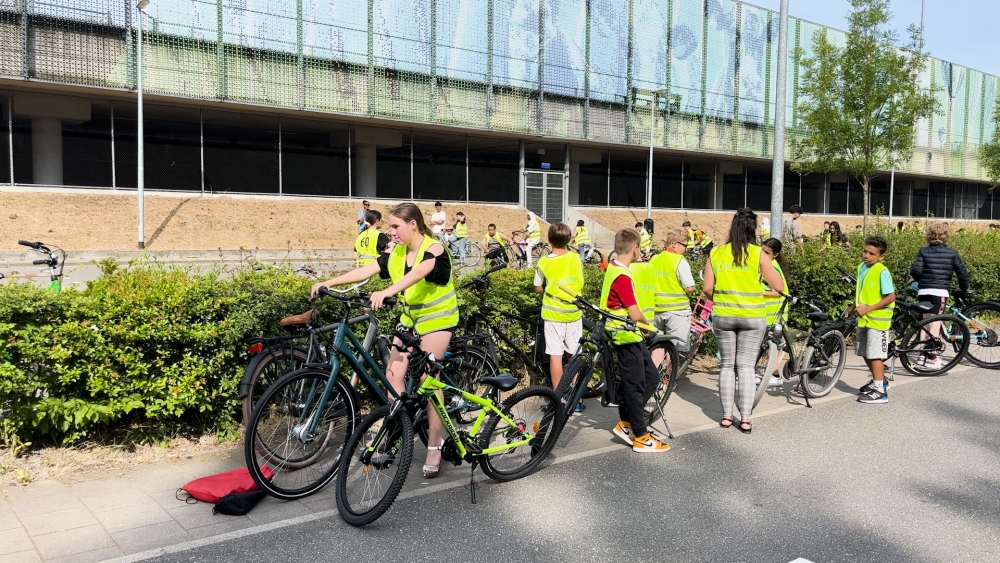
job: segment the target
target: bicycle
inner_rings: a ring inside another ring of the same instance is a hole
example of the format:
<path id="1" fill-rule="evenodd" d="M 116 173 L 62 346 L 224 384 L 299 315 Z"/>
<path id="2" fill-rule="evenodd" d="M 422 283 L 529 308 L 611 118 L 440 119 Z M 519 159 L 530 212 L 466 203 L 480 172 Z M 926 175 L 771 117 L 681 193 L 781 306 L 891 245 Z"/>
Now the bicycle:
<path id="1" fill-rule="evenodd" d="M 603 260 L 603 255 L 596 247 L 587 252 L 587 255 L 582 262 L 585 264 L 593 264 L 600 265 Z M 574 253 L 579 253 L 577 245 L 569 245 L 567 248 L 568 251 Z"/>
<path id="2" fill-rule="evenodd" d="M 64 274 L 64 270 L 66 254 L 64 250 L 54 245 L 50 248 L 41 242 L 33 242 L 22 240 L 18 240 L 19 245 L 28 247 L 37 252 L 48 255 L 47 259 L 33 261 L 33 265 L 44 265 L 48 267 L 43 272 L 47 271 L 50 278 L 48 289 L 55 292 L 60 292 L 62 288 L 62 281 Z M 55 252 L 58 251 L 59 255 Z"/>
<path id="3" fill-rule="evenodd" d="M 341 517 L 352 526 L 363 526 L 374 522 L 390 508 L 406 480 L 413 453 L 413 419 L 429 402 L 441 418 L 448 436 L 442 446 L 442 458 L 457 466 L 464 462 L 471 463 L 470 487 L 472 504 L 476 502 L 475 470 L 480 464 L 485 475 L 496 481 L 512 481 L 532 473 L 553 448 L 561 429 L 562 406 L 554 390 L 540 386 L 527 387 L 516 392 L 497 406 L 500 391 L 513 391 L 519 381 L 508 374 L 485 378 L 481 382 L 491 389 L 486 398 L 438 381 L 432 375 L 447 373 L 447 368 L 436 361 L 433 355 L 420 350 L 418 339 L 406 333 L 393 331 L 403 344 L 396 349 L 408 350 L 407 390 L 390 406 L 381 406 L 362 420 L 349 439 L 344 451 L 345 464 L 337 476 L 337 505 Z M 479 405 L 479 413 L 469 429 L 458 430 L 448 417 L 445 405 L 437 392 L 451 390 L 464 400 Z M 430 374 L 414 389 L 414 385 L 425 373 Z"/>
<path id="4" fill-rule="evenodd" d="M 467 238 L 465 245 L 465 250 L 466 256 L 463 261 L 460 257 L 460 249 L 448 239 L 445 244 L 453 261 L 457 262 L 460 266 L 471 267 L 478 266 L 483 257 L 483 252 L 482 248 L 478 243 Z"/>
<path id="5" fill-rule="evenodd" d="M 646 342 L 651 356 L 660 349 L 665 353 L 657 366 L 659 376 L 656 389 L 645 408 L 647 426 L 662 419 L 669 439 L 674 437 L 665 418 L 663 410 L 677 375 L 677 353 L 674 344 L 668 337 L 658 334 L 654 326 L 636 322 L 629 318 L 616 316 L 587 301 L 565 286 L 559 285 L 559 289 L 574 297 L 574 304 L 580 309 L 597 316 L 590 330 L 591 337 L 582 337 L 576 353 L 571 357 L 555 391 L 566 407 L 561 424 L 565 425 L 573 413 L 573 406 L 585 397 L 592 383 L 594 371 L 598 365 L 603 366 L 603 374 L 612 374 L 612 381 L 619 382 L 620 376 L 612 342 L 612 333 L 618 330 L 633 330 L 637 328 L 650 332 Z M 601 402 L 602 406 L 610 406 L 617 403 L 617 385 L 607 386 Z M 605 324 L 609 321 L 624 322 L 624 329 L 608 329 Z"/>
<path id="6" fill-rule="evenodd" d="M 703 297 L 698 299 L 692 311 L 688 341 L 688 349 L 683 358 L 678 358 L 679 362 L 673 376 L 665 384 L 661 400 L 665 405 L 676 388 L 678 382 L 685 377 L 705 338 L 712 330 L 711 316 L 713 305 L 712 301 Z"/>
<path id="7" fill-rule="evenodd" d="M 970 343 L 967 356 L 970 362 L 979 367 L 990 369 L 1000 369 L 1000 344 L 997 333 L 1000 328 L 1000 303 L 993 301 L 987 301 L 970 303 L 966 300 L 975 294 L 974 290 L 969 290 L 963 295 L 959 289 L 953 287 L 950 291 L 953 301 L 945 305 L 946 312 L 962 319 L 969 329 L 970 336 Z M 915 293 L 916 289 L 916 283 L 910 284 L 910 290 Z M 980 358 L 979 354 L 990 354 Z"/>
<path id="8" fill-rule="evenodd" d="M 342 313 L 338 322 L 317 329 L 309 328 L 311 339 L 318 334 L 330 332 L 334 334 L 324 363 L 305 363 L 302 368 L 286 374 L 269 386 L 254 406 L 247 424 L 244 449 L 248 470 L 259 488 L 278 498 L 288 500 L 305 497 L 319 490 L 333 478 L 339 463 L 342 446 L 353 431 L 360 416 L 372 406 L 387 405 L 398 396 L 380 366 L 353 332 L 350 315 L 351 304 L 370 308 L 367 295 L 341 295 L 323 288 L 319 296 L 334 298 L 342 303 Z M 454 356 L 441 359 L 453 368 L 447 374 L 457 376 L 464 384 L 479 377 L 481 367 L 464 361 L 461 357 Z M 468 403 L 455 395 L 446 393 L 449 415 L 461 419 L 469 409 Z M 383 337 L 375 340 L 379 355 L 388 358 L 388 341 Z M 427 434 L 425 418 L 416 420 L 421 438 L 426 442 Z M 342 359 L 353 373 L 351 381 L 342 373 Z M 363 383 L 367 393 L 365 397 L 359 395 L 357 382 Z M 386 299 L 386 306 L 392 306 L 397 300 Z M 446 383 L 455 386 L 450 378 Z"/>
<path id="9" fill-rule="evenodd" d="M 811 297 L 796 297 L 781 293 L 784 299 L 777 313 L 778 322 L 768 328 L 755 368 L 756 388 L 753 406 L 757 405 L 765 394 L 769 381 L 784 353 L 788 353 L 789 359 L 781 373 L 785 379 L 799 378 L 798 387 L 802 392 L 807 407 L 812 408 L 809 399 L 822 397 L 828 394 L 839 380 L 846 364 L 847 352 L 844 334 L 828 325 L 818 326 L 829 320 L 829 315 L 823 310 L 826 306 L 823 302 Z M 811 325 L 804 332 L 786 326 L 782 320 L 786 309 L 800 302 L 812 309 L 805 316 Z M 796 353 L 796 342 L 802 343 Z"/>

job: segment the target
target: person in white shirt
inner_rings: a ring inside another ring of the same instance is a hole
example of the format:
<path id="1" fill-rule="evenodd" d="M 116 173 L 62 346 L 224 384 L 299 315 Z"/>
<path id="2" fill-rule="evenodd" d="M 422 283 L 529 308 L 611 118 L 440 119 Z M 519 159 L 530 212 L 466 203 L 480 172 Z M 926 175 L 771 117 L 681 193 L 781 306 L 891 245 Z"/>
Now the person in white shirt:
<path id="1" fill-rule="evenodd" d="M 435 211 L 431 217 L 431 225 L 432 233 L 435 238 L 444 242 L 444 226 L 447 220 L 447 214 L 442 209 L 442 203 L 438 201 L 434 205 Z"/>
<path id="2" fill-rule="evenodd" d="M 802 208 L 798 205 L 792 205 L 789 211 L 790 219 L 784 219 L 783 224 L 782 239 L 786 241 L 791 241 L 797 243 L 801 243 L 803 239 L 802 233 L 797 223 L 797 219 L 802 215 Z"/>

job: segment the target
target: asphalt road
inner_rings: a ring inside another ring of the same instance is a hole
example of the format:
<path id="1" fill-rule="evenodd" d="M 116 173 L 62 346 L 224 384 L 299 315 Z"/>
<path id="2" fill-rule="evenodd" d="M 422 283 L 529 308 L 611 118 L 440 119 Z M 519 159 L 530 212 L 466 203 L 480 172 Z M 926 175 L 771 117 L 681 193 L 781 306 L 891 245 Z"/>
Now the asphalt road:
<path id="1" fill-rule="evenodd" d="M 800 558 L 814 562 L 859 561 L 909 562 L 999 561 L 1000 551 L 1000 374 L 980 369 L 896 388 L 888 405 L 862 405 L 846 399 L 756 419 L 753 435 L 717 428 L 674 439 L 671 453 L 640 456 L 626 448 L 550 465 L 529 478 L 506 484 L 483 483 L 475 506 L 470 504 L 468 488 L 463 486 L 397 501 L 387 515 L 366 529 L 353 529 L 335 516 L 163 556 L 156 561 L 265 561 L 269 563 L 322 561 L 669 561 L 790 562 Z M 444 471 L 468 471 L 465 466 Z"/>

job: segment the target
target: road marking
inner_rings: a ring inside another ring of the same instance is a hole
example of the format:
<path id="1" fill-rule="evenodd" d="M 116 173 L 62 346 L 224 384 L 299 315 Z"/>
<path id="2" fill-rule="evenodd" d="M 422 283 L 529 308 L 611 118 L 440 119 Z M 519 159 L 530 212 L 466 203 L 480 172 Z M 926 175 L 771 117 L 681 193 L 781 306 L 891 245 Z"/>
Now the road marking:
<path id="1" fill-rule="evenodd" d="M 791 563 L 814 563 L 811 561 L 800 557 L 790 562 Z"/>

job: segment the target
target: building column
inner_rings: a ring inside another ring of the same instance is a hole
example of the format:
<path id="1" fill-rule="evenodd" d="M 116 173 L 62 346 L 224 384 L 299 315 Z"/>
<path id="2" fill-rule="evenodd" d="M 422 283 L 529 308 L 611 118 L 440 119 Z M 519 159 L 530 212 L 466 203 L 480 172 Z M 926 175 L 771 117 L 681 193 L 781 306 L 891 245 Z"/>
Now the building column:
<path id="1" fill-rule="evenodd" d="M 354 148 L 355 166 L 354 183 L 354 196 L 364 198 L 372 198 L 376 197 L 377 176 L 377 147 L 374 145 L 356 145 Z"/>
<path id="2" fill-rule="evenodd" d="M 600 164 L 602 161 L 603 151 L 595 149 L 587 149 L 575 147 L 572 148 L 569 169 L 569 183 L 568 204 L 571 206 L 580 205 L 579 183 L 580 179 L 580 164 Z"/>
<path id="3" fill-rule="evenodd" d="M 37 117 L 32 119 L 33 184 L 59 186 L 63 184 L 62 122 L 59 118 L 47 117 Z"/>

